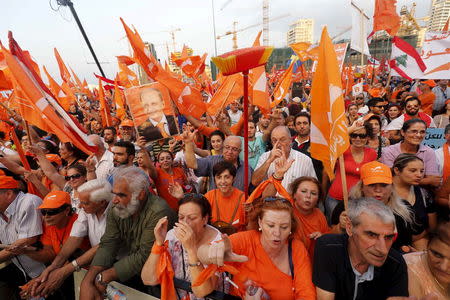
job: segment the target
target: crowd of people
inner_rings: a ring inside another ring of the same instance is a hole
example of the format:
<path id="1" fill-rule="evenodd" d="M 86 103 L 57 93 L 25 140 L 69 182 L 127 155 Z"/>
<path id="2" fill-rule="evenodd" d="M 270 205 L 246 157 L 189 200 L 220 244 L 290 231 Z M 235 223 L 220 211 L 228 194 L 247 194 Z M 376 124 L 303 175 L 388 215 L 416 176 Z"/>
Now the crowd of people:
<path id="1" fill-rule="evenodd" d="M 0 299 L 74 299 L 74 289 L 79 288 L 80 300 L 103 299 L 108 285 L 114 281 L 164 299 L 202 299 L 215 291 L 247 299 L 301 299 L 306 300 L 359 299 L 450 299 L 450 124 L 450 88 L 447 80 L 406 81 L 395 77 L 389 83 L 379 77 L 380 83 L 369 85 L 362 94 L 347 95 L 345 100 L 350 146 L 342 156 L 343 164 L 336 164 L 334 180 L 330 178 L 323 165 L 311 152 L 310 83 L 302 80 L 301 90 L 291 90 L 286 99 L 265 116 L 255 107 L 250 107 L 248 116 L 244 116 L 241 99 L 236 99 L 216 116 L 205 115 L 201 120 L 190 116 L 178 116 L 179 136 L 172 136 L 167 143 L 149 142 L 139 134 L 131 117 L 120 120 L 112 108 L 113 126 L 103 128 L 96 101 L 83 97 L 70 106 L 69 113 L 84 126 L 97 150 L 92 156 L 85 154 L 69 142 L 61 143 L 55 135 L 25 124 L 19 114 L 13 111 L 9 121 L 18 137 L 19 146 L 10 139 L 7 132 L 0 132 Z M 423 144 L 427 128 L 444 128 L 446 143 L 436 151 Z M 248 174 L 244 168 L 244 122 L 248 118 Z M 73 274 L 84 267 L 87 271 L 79 287 L 74 286 Z M 188 289 L 173 285 L 174 278 L 188 283 Z M 25 166 L 18 152 L 21 146 L 31 170 Z"/>

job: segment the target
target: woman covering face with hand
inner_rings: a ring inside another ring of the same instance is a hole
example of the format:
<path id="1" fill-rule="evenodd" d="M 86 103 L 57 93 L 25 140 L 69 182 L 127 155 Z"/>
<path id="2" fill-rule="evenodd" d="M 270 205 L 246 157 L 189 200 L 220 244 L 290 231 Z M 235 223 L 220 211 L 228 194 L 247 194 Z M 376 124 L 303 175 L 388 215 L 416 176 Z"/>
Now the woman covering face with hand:
<path id="1" fill-rule="evenodd" d="M 206 198 L 200 194 L 186 194 L 179 202 L 178 220 L 173 229 L 168 230 L 168 219 L 165 217 L 159 220 L 154 230 L 155 238 L 155 242 L 152 251 L 143 268 L 141 275 L 144 284 L 149 285 L 156 285 L 161 283 L 156 275 L 157 267 L 160 256 L 159 250 L 163 247 L 167 247 L 167 250 L 170 254 L 175 278 L 190 282 L 194 282 L 206 265 L 201 264 L 197 256 L 197 251 L 200 246 L 207 245 L 221 239 L 221 235 L 219 231 L 208 224 L 211 213 L 211 208 Z M 192 288 L 193 292 L 186 296 L 186 291 L 180 289 L 176 291 L 180 300 L 189 295 L 189 299 L 195 299 L 204 297 L 216 289 L 222 291 L 227 292 L 223 277 L 212 276 L 212 277 L 199 286 Z"/>

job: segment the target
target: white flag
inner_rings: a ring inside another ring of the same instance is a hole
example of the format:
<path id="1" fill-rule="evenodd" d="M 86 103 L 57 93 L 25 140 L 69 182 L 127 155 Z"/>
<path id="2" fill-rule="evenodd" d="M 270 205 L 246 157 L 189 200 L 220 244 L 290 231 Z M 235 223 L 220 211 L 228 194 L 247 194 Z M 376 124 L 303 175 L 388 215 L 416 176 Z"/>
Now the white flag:
<path id="1" fill-rule="evenodd" d="M 368 27 L 367 20 L 363 14 L 356 8 L 351 4 L 352 16 L 352 23 L 351 44 L 351 48 L 357 51 L 366 55 L 370 56 L 369 48 L 367 42 L 367 29 Z"/>

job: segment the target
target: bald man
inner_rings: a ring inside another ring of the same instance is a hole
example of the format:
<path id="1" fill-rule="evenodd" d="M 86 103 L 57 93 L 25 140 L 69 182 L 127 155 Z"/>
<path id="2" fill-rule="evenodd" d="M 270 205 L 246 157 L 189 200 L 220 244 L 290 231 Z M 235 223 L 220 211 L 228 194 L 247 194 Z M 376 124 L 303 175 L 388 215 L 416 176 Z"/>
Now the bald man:
<path id="1" fill-rule="evenodd" d="M 165 103 L 160 91 L 154 88 L 147 87 L 142 89 L 140 96 L 145 113 L 149 116 L 149 119 L 138 127 L 139 133 L 140 135 L 145 137 L 147 141 L 160 140 L 158 139 L 166 138 L 179 133 L 176 125 L 176 121 L 174 116 L 164 114 Z"/>

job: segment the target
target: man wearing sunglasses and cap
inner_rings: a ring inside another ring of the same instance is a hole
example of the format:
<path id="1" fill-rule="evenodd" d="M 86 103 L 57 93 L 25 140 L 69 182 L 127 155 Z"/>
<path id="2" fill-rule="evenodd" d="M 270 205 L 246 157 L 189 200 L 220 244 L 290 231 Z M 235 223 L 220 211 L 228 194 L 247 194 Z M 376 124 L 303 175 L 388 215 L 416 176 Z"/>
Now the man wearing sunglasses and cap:
<path id="1" fill-rule="evenodd" d="M 39 237 L 42 233 L 42 226 L 41 215 L 37 207 L 43 202 L 40 198 L 31 194 L 26 194 L 20 191 L 18 182 L 9 176 L 0 175 L 0 242 L 10 246 L 0 251 L 0 263 L 4 263 L 13 262 L 0 270 L 0 299 L 19 299 L 19 291 L 18 286 L 24 284 L 29 280 L 38 276 L 45 268 L 44 264 L 35 260 L 28 256 L 20 253 L 26 248 L 38 241 Z"/>

